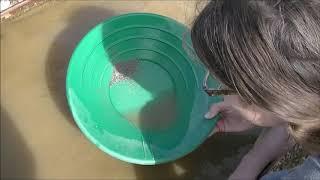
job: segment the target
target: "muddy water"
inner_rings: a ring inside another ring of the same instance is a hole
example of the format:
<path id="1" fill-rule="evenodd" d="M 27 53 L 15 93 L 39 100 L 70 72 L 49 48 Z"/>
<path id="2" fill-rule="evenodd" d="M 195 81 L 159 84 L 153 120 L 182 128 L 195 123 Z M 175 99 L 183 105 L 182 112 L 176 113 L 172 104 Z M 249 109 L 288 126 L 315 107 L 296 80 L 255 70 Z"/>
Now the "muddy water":
<path id="1" fill-rule="evenodd" d="M 189 1 L 127 1 L 68 1 L 64 2 L 50 2 L 34 9 L 12 20 L 1 25 L 1 173 L 1 177 L 16 177 L 44 179 L 131 179 L 207 179 L 211 178 L 220 179 L 227 176 L 232 170 L 239 159 L 247 150 L 255 137 L 251 135 L 228 135 L 216 136 L 207 140 L 202 146 L 188 156 L 174 162 L 157 166 L 141 166 L 128 164 L 115 159 L 100 151 L 85 138 L 74 123 L 67 106 L 65 96 L 65 74 L 69 58 L 75 46 L 82 36 L 92 27 L 107 17 L 127 12 L 138 11 L 151 12 L 169 16 L 185 23 L 189 23 L 194 9 L 193 2 Z"/>

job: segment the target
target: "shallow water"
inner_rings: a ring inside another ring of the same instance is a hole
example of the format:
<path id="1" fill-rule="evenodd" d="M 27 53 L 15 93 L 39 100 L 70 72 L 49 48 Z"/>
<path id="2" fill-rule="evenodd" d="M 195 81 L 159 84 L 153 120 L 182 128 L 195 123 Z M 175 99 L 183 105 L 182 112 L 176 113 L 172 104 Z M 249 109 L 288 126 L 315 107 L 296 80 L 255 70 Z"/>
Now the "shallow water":
<path id="1" fill-rule="evenodd" d="M 49 2 L 7 22 L 1 24 L 1 170 L 1 177 L 18 177 L 44 179 L 65 179 L 69 178 L 98 179 L 205 179 L 213 178 L 223 179 L 231 172 L 240 158 L 248 149 L 255 138 L 253 134 L 229 135 L 221 135 L 210 138 L 199 148 L 187 156 L 174 162 L 156 166 L 146 166 L 132 165 L 113 158 L 99 150 L 84 137 L 74 122 L 68 108 L 65 96 L 65 75 L 68 62 L 75 46 L 81 38 L 91 28 L 108 17 L 128 12 L 134 12 L 139 11 L 156 13 L 169 16 L 181 22 L 190 24 L 194 9 L 194 2 L 188 1 L 91 1 L 68 1 L 66 2 Z"/>

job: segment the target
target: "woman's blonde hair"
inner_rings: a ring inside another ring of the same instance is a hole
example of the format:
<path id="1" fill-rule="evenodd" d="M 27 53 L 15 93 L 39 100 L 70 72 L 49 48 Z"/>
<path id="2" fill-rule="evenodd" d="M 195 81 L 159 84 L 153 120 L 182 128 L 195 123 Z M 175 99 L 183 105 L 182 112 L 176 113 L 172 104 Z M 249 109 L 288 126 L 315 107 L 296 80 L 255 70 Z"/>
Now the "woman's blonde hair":
<path id="1" fill-rule="evenodd" d="M 191 32 L 191 37 L 196 53 L 202 61 L 220 81 L 232 89 L 237 91 L 244 101 L 251 103 L 274 113 L 279 117 L 289 122 L 289 131 L 296 141 L 312 152 L 319 153 L 320 149 L 320 5 L 318 0 L 216 0 L 208 3 L 195 20 Z"/>

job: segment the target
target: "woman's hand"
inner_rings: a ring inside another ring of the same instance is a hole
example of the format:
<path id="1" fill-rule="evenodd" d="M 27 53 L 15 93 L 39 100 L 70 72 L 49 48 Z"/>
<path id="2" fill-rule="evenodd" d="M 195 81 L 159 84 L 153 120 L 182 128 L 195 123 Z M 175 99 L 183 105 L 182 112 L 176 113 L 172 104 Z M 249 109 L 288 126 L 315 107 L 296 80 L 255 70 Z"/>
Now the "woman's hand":
<path id="1" fill-rule="evenodd" d="M 209 111 L 205 116 L 205 118 L 210 119 L 214 117 L 219 113 L 220 113 L 221 117 L 222 117 L 218 122 L 212 134 L 218 132 L 237 132 L 246 130 L 251 128 L 255 125 L 251 122 L 255 120 L 257 113 L 254 109 L 255 109 L 254 106 L 245 105 L 245 103 L 241 102 L 240 97 L 236 95 L 232 95 L 230 96 L 224 96 L 224 101 L 216 104 L 212 105 Z"/>
<path id="2" fill-rule="evenodd" d="M 286 151 L 292 146 L 292 142 L 289 141 L 289 136 L 286 130 L 287 124 L 282 120 L 278 118 L 273 114 L 253 105 L 248 105 L 241 101 L 239 96 L 234 95 L 230 96 L 224 96 L 224 101 L 216 104 L 212 105 L 209 111 L 205 116 L 208 120 L 214 117 L 220 112 L 221 117 L 212 133 L 221 132 L 237 132 L 249 129 L 255 126 L 255 125 L 269 127 L 273 127 L 266 130 L 260 135 L 253 148 L 243 158 L 237 168 L 229 178 L 230 180 L 243 179 L 255 179 L 258 175 L 269 162 L 273 160 Z"/>

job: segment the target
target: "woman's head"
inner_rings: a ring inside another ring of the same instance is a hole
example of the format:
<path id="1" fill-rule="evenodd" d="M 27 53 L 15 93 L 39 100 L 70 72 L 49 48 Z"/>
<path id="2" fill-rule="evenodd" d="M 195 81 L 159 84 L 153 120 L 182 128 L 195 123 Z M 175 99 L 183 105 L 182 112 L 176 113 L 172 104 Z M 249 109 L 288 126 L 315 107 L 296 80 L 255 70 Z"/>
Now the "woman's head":
<path id="1" fill-rule="evenodd" d="M 224 84 L 237 92 L 245 102 L 254 104 L 275 114 L 280 118 L 289 122 L 291 134 L 301 143 L 313 151 L 320 152 L 320 51 L 320 3 L 316 0 L 218 0 L 209 2 L 196 19 L 191 31 L 191 36 L 194 48 L 201 61 L 206 65 L 214 76 Z"/>

